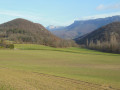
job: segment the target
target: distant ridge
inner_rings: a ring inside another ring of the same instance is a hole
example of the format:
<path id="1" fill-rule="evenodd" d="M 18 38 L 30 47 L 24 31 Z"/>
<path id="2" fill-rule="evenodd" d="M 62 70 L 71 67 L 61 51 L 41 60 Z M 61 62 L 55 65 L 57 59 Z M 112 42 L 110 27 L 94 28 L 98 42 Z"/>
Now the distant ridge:
<path id="1" fill-rule="evenodd" d="M 61 39 L 54 35 L 50 32 L 43 26 L 41 24 L 35 23 L 32 22 L 21 18 L 17 18 L 19 19 L 15 19 L 11 21 L 4 23 L 0 25 L 0 38 L 3 38 L 7 40 L 14 41 L 16 43 L 25 43 L 40 44 L 49 46 L 58 47 L 64 47 L 73 46 L 71 45 L 75 42 L 69 41 L 68 41 Z"/>
<path id="2" fill-rule="evenodd" d="M 60 30 L 56 30 L 52 31 L 51 32 L 57 36 L 65 39 L 74 39 L 84 35 L 93 31 L 103 26 L 113 22 L 120 21 L 120 15 L 115 16 L 103 18 L 94 19 L 86 20 L 74 21 L 74 23 Z"/>

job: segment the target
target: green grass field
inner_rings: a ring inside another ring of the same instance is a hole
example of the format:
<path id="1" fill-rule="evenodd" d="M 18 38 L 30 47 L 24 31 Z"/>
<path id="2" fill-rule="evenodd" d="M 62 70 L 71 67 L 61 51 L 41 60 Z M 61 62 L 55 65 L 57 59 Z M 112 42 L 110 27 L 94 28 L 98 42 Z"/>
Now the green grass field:
<path id="1" fill-rule="evenodd" d="M 76 47 L 68 48 L 54 48 L 45 46 L 25 44 L 16 44 L 15 46 L 15 50 L 0 50 L 0 90 L 119 90 L 120 88 L 120 55 L 118 54 L 104 53 L 92 50 L 89 50 L 81 48 L 74 48 Z"/>

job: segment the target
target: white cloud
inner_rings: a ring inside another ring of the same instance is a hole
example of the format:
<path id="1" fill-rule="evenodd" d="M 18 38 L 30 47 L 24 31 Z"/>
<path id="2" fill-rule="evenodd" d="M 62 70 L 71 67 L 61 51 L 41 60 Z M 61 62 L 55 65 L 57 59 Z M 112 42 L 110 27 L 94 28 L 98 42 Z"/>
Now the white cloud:
<path id="1" fill-rule="evenodd" d="M 116 9 L 120 9 L 120 3 L 116 3 L 118 4 L 105 5 L 101 4 L 95 8 L 98 10 L 109 10 Z"/>
<path id="2" fill-rule="evenodd" d="M 0 18 L 2 18 L 0 21 L 0 23 L 3 23 L 9 20 L 11 20 L 17 18 L 22 18 L 30 20 L 37 23 L 40 23 L 46 26 L 50 24 L 57 25 L 59 25 L 63 22 L 60 22 L 57 20 L 50 18 L 45 17 L 44 15 L 35 13 L 27 12 L 20 12 L 14 11 L 4 10 L 0 10 Z"/>
<path id="3" fill-rule="evenodd" d="M 84 20 L 93 19 L 102 18 L 109 17 L 113 16 L 120 15 L 120 12 L 112 12 L 114 13 L 101 14 L 90 16 L 86 16 L 78 19 L 80 20 Z"/>
<path id="4" fill-rule="evenodd" d="M 3 23 L 9 20 L 11 20 L 17 18 L 22 18 L 30 20 L 37 23 L 40 23 L 46 26 L 51 25 L 53 25 L 60 26 L 58 25 L 62 26 L 66 26 L 73 23 L 75 20 L 86 20 L 91 19 L 102 18 L 118 15 L 120 15 L 120 12 L 116 12 L 104 14 L 100 14 L 91 16 L 87 16 L 79 18 L 75 18 L 74 20 L 70 20 L 65 22 L 61 21 L 58 19 L 52 18 L 48 18 L 43 15 L 37 14 L 38 13 L 24 12 L 10 11 L 3 10 L 0 10 L 0 23 Z M 99 8 L 105 7 L 101 5 L 101 7 Z"/>
<path id="5" fill-rule="evenodd" d="M 0 14 L 3 15 L 11 17 L 20 18 L 34 19 L 38 19 L 41 20 L 42 18 L 37 16 L 37 14 L 35 17 L 35 15 L 31 13 L 27 14 L 23 12 L 9 11 L 3 10 L 5 11 L 0 10 Z"/>
<path id="6" fill-rule="evenodd" d="M 106 7 L 102 4 L 101 4 L 95 9 L 100 10 L 101 10 L 105 8 Z"/>

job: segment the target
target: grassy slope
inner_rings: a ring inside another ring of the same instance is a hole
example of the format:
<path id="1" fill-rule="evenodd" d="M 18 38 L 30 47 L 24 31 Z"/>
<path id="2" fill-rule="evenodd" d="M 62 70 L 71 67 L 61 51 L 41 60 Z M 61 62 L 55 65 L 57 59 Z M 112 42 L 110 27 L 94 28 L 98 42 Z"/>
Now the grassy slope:
<path id="1" fill-rule="evenodd" d="M 0 84 L 1 84 L 0 88 L 4 88 L 19 89 L 23 89 L 27 88 L 30 90 L 30 87 L 32 90 L 37 89 L 57 89 L 59 88 L 60 90 L 69 89 L 74 90 L 82 88 L 85 90 L 86 88 L 91 90 L 98 89 L 109 88 L 107 89 L 114 88 L 120 88 L 120 60 L 120 55 L 116 54 L 104 53 L 85 49 L 77 48 L 66 48 L 64 49 L 47 47 L 43 46 L 35 45 L 15 45 L 16 50 L 0 50 Z M 17 50 L 19 49 L 25 49 L 23 50 Z M 99 84 L 100 85 L 95 85 L 95 84 Z M 56 76 L 60 76 L 60 77 L 56 77 Z M 62 78 L 62 77 L 64 77 L 66 78 Z M 54 76 L 51 75 L 56 75 Z M 81 80 L 79 81 L 76 80 Z M 80 81 L 85 81 L 83 82 Z M 85 82 L 90 82 L 88 83 Z"/>

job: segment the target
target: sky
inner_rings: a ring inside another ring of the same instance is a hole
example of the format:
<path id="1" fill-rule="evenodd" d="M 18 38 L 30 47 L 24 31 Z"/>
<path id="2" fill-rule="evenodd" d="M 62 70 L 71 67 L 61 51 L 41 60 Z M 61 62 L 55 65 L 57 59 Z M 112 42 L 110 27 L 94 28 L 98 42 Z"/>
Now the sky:
<path id="1" fill-rule="evenodd" d="M 53 25 L 58 26 L 66 26 L 71 24 L 76 20 L 82 20 L 98 18 L 102 18 L 116 15 L 120 15 L 120 0 L 0 0 L 0 24 L 11 20 L 14 19 L 18 18 L 22 18 L 30 20 L 34 22 L 39 23 L 45 26 Z"/>

